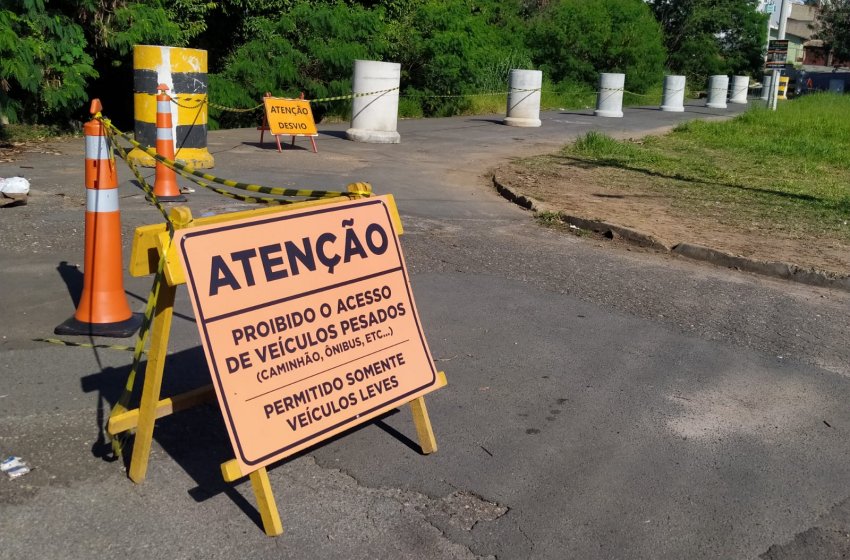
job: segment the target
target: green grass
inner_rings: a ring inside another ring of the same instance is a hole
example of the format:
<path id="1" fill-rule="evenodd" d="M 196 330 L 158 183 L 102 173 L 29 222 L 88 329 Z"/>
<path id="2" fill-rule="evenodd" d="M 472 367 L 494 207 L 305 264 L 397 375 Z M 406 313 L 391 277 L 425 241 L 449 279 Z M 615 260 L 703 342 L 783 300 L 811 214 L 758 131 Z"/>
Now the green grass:
<path id="1" fill-rule="evenodd" d="M 727 225 L 754 224 L 798 236 L 833 236 L 850 241 L 850 96 L 821 94 L 806 96 L 781 104 L 776 112 L 755 108 L 728 122 L 692 121 L 681 125 L 665 136 L 647 138 L 639 142 L 615 140 L 592 131 L 555 157 L 579 164 L 623 170 L 643 187 L 669 196 L 671 205 L 686 213 L 706 213 Z"/>

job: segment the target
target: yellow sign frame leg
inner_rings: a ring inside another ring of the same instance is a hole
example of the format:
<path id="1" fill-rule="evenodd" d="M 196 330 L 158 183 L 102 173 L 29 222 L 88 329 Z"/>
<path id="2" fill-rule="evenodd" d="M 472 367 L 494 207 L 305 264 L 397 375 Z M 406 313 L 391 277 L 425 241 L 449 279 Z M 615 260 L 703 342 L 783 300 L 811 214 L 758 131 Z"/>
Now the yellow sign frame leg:
<path id="1" fill-rule="evenodd" d="M 145 479 L 152 440 L 157 406 L 159 402 L 166 358 L 176 292 L 176 287 L 168 286 L 166 282 L 162 282 L 156 304 L 151 334 L 152 341 L 145 373 L 139 408 L 138 423 L 131 458 L 129 477 L 137 484 Z"/>
<path id="2" fill-rule="evenodd" d="M 420 397 L 410 402 L 413 419 L 415 427 L 423 454 L 430 454 L 437 451 L 437 445 L 436 440 L 425 403 L 424 397 Z"/>
<path id="3" fill-rule="evenodd" d="M 282 523 L 273 493 L 268 475 L 267 469 L 263 467 L 249 474 L 249 477 L 257 503 L 263 525 L 264 531 L 267 536 L 277 536 L 283 533 L 283 528 Z"/>
<path id="4" fill-rule="evenodd" d="M 138 408 L 128 409 L 116 404 L 107 426 L 107 432 L 113 437 L 130 430 L 136 429 L 128 476 L 137 484 L 143 482 L 146 476 L 156 420 L 214 399 L 215 395 L 211 384 L 178 395 L 162 398 L 161 391 L 177 286 L 186 282 L 183 271 L 167 231 L 166 223 L 136 228 L 129 272 L 134 276 L 146 276 L 157 272 L 161 255 L 165 254 L 165 265 L 155 290 L 158 294 L 151 327 L 151 344 Z M 175 229 L 225 222 L 253 216 L 343 201 L 370 195 L 371 187 L 364 183 L 355 183 L 348 186 L 348 197 L 299 202 L 288 205 L 193 219 L 189 207 L 173 208 L 170 217 Z M 248 473 L 266 536 L 277 536 L 283 533 L 282 523 L 266 467 Z M 436 452 L 437 444 L 423 396 L 409 402 L 422 453 L 426 455 Z M 221 470 L 224 480 L 231 483 L 245 477 L 234 459 L 221 464 Z M 446 386 L 447 382 L 443 371 L 438 374 L 438 387 Z M 401 224 L 396 214 L 394 220 L 398 233 L 402 232 Z M 132 386 L 124 390 L 132 394 Z"/>

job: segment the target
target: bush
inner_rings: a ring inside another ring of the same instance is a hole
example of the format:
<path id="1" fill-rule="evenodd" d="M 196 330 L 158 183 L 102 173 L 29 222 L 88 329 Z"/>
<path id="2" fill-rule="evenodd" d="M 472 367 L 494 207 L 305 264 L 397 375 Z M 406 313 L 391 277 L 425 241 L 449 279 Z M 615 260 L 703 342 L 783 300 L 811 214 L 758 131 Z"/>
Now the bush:
<path id="1" fill-rule="evenodd" d="M 650 6 L 663 27 L 666 47 L 669 52 L 668 64 L 672 71 L 688 76 L 688 81 L 702 88 L 708 76 L 719 74 L 744 74 L 755 75 L 761 71 L 763 60 L 762 51 L 765 40 L 766 15 L 757 11 L 758 0 L 692 0 L 688 2 L 671 2 L 667 0 L 650 0 Z"/>
<path id="2" fill-rule="evenodd" d="M 518 7 L 510 2 L 473 2 L 465 0 L 429 0 L 421 3 L 406 28 L 403 51 L 398 52 L 403 70 L 403 84 L 407 86 L 406 94 L 419 99 L 423 113 L 428 116 L 445 116 L 462 112 L 470 108 L 470 100 L 465 97 L 452 97 L 484 92 L 507 91 L 508 71 L 513 68 L 527 68 L 531 66 L 530 55 L 524 43 Z"/>
<path id="3" fill-rule="evenodd" d="M 562 0 L 551 4 L 539 12 L 530 22 L 529 39 L 535 62 L 554 82 L 568 81 L 595 84 L 600 72 L 625 72 L 627 89 L 643 92 L 659 82 L 663 75 L 665 54 L 661 29 L 647 5 L 641 0 Z"/>
<path id="4" fill-rule="evenodd" d="M 56 118 L 69 119 L 86 100 L 86 84 L 88 79 L 96 76 L 92 58 L 86 51 L 86 40 L 82 28 L 63 14 L 47 11 L 39 3 L 27 3 L 16 13 L 8 9 L 0 10 L 0 114 L 13 123 L 23 119 L 35 123 Z"/>
<path id="5" fill-rule="evenodd" d="M 210 75 L 210 100 L 226 106 L 241 108 L 257 105 L 266 91 L 278 96 L 296 97 L 302 90 L 308 99 L 344 95 L 351 92 L 351 76 L 354 59 L 378 59 L 385 46 L 383 41 L 385 24 L 382 19 L 382 11 L 341 4 L 318 4 L 301 1 L 275 21 L 257 20 L 253 23 L 255 38 L 238 47 L 228 59 L 221 72 Z M 253 113 L 223 113 L 211 110 L 210 126 L 244 126 L 256 124 L 257 115 Z M 342 117 L 348 113 L 349 102 L 319 104 L 313 108 L 318 121 L 326 112 Z"/>

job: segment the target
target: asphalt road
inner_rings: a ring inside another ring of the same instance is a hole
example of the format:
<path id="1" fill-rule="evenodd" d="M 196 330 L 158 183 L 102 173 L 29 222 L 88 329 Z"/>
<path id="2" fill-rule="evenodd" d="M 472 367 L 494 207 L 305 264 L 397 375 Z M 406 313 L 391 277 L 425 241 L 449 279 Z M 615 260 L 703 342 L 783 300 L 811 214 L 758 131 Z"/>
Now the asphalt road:
<path id="1" fill-rule="evenodd" d="M 319 154 L 308 152 L 306 140 L 280 155 L 251 129 L 210 133 L 209 144 L 220 176 L 281 186 L 338 189 L 353 181 L 371 181 L 375 192 L 395 194 L 406 229 L 402 239 L 418 308 L 435 358 L 450 384 L 427 398 L 440 449 L 434 456 L 420 456 L 407 408 L 284 462 L 270 471 L 286 533 L 275 540 L 263 536 L 248 483 L 224 484 L 217 465 L 233 456 L 217 407 L 209 405 L 159 421 L 147 481 L 137 486 L 128 480 L 120 463 L 104 461 L 100 427 L 126 376 L 131 355 L 115 351 L 71 348 L 35 342 L 72 314 L 81 279 L 84 200 L 81 139 L 56 143 L 0 167 L 0 176 L 24 175 L 34 188 L 29 206 L 0 211 L 0 455 L 20 455 L 36 469 L 18 480 L 0 479 L 0 558 L 90 558 L 95 556 L 204 558 L 585 558 L 834 558 L 850 552 L 850 507 L 848 503 L 850 400 L 847 293 L 792 284 L 540 228 L 530 214 L 497 196 L 486 171 L 510 158 L 553 150 L 590 129 L 634 138 L 691 118 L 724 118 L 739 110 L 719 111 L 692 106 L 682 115 L 635 107 L 622 119 L 593 118 L 588 111 L 549 112 L 538 130 L 503 127 L 495 117 L 400 121 L 401 145 L 364 145 L 342 140 L 343 125 L 320 127 Z M 168 393 L 203 383 L 208 376 L 186 291 L 180 288 L 167 375 Z M 120 189 L 126 248 L 135 226 L 160 221 L 123 168 Z M 200 191 L 189 196 L 194 215 L 233 210 L 244 205 Z M 141 311 L 151 280 L 126 278 L 131 306 Z"/>

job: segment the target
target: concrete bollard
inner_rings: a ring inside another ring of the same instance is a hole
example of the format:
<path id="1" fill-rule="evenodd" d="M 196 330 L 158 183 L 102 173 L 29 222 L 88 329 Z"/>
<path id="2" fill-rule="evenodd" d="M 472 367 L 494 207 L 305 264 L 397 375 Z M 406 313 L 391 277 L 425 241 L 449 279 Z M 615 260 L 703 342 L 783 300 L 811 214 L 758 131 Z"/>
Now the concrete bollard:
<path id="1" fill-rule="evenodd" d="M 683 104 L 684 100 L 686 81 L 686 77 L 677 75 L 669 75 L 665 77 L 662 101 L 661 110 L 667 112 L 683 112 L 684 108 Z"/>
<path id="2" fill-rule="evenodd" d="M 747 104 L 748 100 L 749 80 L 749 76 L 732 76 L 731 87 L 729 95 L 729 102 L 737 104 Z"/>
<path id="3" fill-rule="evenodd" d="M 509 76 L 509 86 L 510 90 L 508 94 L 506 117 L 502 122 L 508 126 L 526 127 L 538 127 L 542 125 L 539 117 L 542 81 L 542 71 L 536 70 L 511 69 Z"/>
<path id="4" fill-rule="evenodd" d="M 597 105 L 594 115 L 605 117 L 623 117 L 622 106 L 625 74 L 619 73 L 601 73 L 599 81 Z"/>
<path id="5" fill-rule="evenodd" d="M 400 135 L 397 131 L 400 73 L 401 64 L 396 63 L 362 60 L 355 60 L 353 70 L 353 92 L 355 96 L 352 103 L 352 113 L 351 126 L 346 133 L 348 140 L 370 143 L 400 143 Z M 362 96 L 356 95 L 373 92 L 383 92 Z"/>
<path id="6" fill-rule="evenodd" d="M 723 109 L 727 108 L 727 104 L 726 102 L 729 83 L 729 78 L 725 75 L 715 75 L 710 77 L 709 81 L 707 101 L 706 106 L 710 108 Z"/>
<path id="7" fill-rule="evenodd" d="M 176 148 L 176 158 L 197 168 L 210 168 L 214 166 L 214 159 L 207 149 L 207 50 L 163 46 L 135 45 L 133 49 L 135 139 L 144 145 L 154 146 L 157 138 L 156 118 L 158 86 L 165 83 L 171 95 L 180 100 L 171 106 L 172 122 L 172 135 Z M 132 162 L 145 166 L 154 166 L 154 159 L 139 149 L 133 149 L 128 156 Z"/>
<path id="8" fill-rule="evenodd" d="M 761 100 L 768 101 L 770 96 L 770 92 L 773 85 L 772 80 L 773 76 L 772 72 L 768 73 L 764 73 L 763 77 L 762 86 Z"/>

